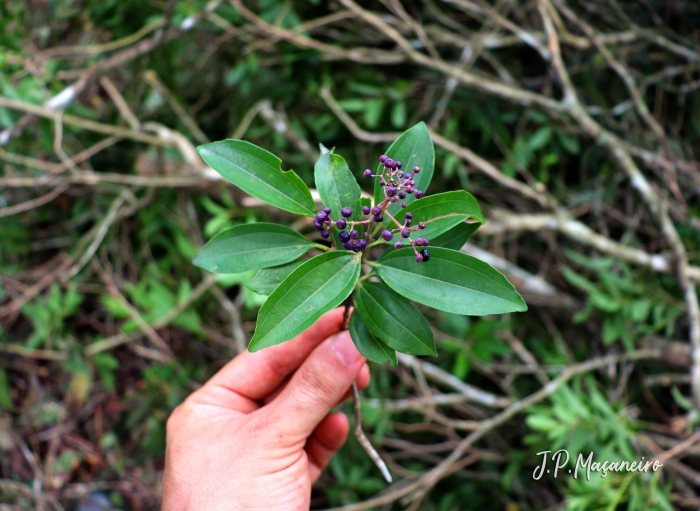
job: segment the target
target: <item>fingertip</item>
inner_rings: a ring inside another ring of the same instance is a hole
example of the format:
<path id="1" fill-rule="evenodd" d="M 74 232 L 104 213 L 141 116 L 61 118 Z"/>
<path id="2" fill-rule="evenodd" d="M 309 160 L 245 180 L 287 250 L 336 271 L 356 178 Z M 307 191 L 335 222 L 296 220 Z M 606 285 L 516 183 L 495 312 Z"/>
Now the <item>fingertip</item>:
<path id="1" fill-rule="evenodd" d="M 371 373 L 369 367 L 366 362 L 361 369 L 356 381 L 359 390 L 365 389 L 369 384 L 371 380 Z"/>

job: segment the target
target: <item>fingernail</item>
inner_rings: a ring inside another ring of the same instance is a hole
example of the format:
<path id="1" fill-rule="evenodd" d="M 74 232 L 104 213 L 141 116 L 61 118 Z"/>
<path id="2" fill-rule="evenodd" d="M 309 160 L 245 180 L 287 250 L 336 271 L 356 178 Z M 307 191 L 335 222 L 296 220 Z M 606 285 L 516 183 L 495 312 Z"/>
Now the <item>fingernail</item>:
<path id="1" fill-rule="evenodd" d="M 337 334 L 330 342 L 330 348 L 339 358 L 345 366 L 352 366 L 357 360 L 361 358 L 361 354 L 357 350 L 348 331 Z"/>

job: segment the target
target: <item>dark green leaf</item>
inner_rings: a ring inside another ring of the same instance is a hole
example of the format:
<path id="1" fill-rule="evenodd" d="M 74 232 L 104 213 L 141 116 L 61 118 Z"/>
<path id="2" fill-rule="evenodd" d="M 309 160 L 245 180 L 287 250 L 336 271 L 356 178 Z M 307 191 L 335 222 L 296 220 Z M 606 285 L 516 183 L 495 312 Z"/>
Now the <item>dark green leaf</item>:
<path id="1" fill-rule="evenodd" d="M 396 366 L 397 362 L 396 352 L 378 339 L 369 331 L 358 314 L 354 313 L 351 317 L 349 325 L 349 330 L 352 338 L 358 350 L 363 356 L 369 360 L 380 364 L 386 361 L 390 361 L 391 365 Z"/>
<path id="2" fill-rule="evenodd" d="M 415 176 L 416 189 L 426 191 L 433 175 L 435 159 L 434 147 L 427 128 L 424 122 L 420 122 L 402 134 L 389 148 L 385 154 L 391 158 L 402 162 L 404 170 L 411 171 L 414 166 L 421 167 L 421 172 Z M 385 198 L 382 188 L 379 184 L 379 179 L 375 179 L 374 195 L 376 204 Z M 401 208 L 399 204 L 393 204 L 389 209 L 390 214 L 396 215 Z M 415 194 L 411 194 L 403 201 L 409 204 L 415 200 Z M 377 173 L 380 173 L 382 168 L 381 163 L 378 167 Z"/>
<path id="3" fill-rule="evenodd" d="M 481 224 L 477 223 L 470 224 L 463 222 L 435 238 L 430 240 L 431 245 L 456 250 L 460 250 L 475 231 L 479 228 Z"/>
<path id="4" fill-rule="evenodd" d="M 413 251 L 408 248 L 392 251 L 376 263 L 379 275 L 390 287 L 402 295 L 412 300 L 437 309 L 452 313 L 476 316 L 527 310 L 527 306 L 515 289 L 502 274 L 486 263 L 458 251 L 438 247 L 430 249 L 431 255 L 430 261 L 425 263 L 416 263 Z"/>
<path id="5" fill-rule="evenodd" d="M 226 230 L 213 237 L 201 250 L 193 260 L 195 265 L 216 273 L 239 273 L 251 270 L 276 266 L 295 260 L 316 245 L 297 232 L 287 227 L 270 223 L 254 223 L 239 225 Z"/>
<path id="6" fill-rule="evenodd" d="M 361 190 L 355 178 L 349 169 L 346 161 L 340 156 L 329 152 L 321 155 L 314 168 L 314 176 L 317 189 L 324 205 L 332 209 L 331 217 L 335 220 L 342 218 L 340 213 L 341 207 L 351 207 L 352 215 L 346 220 L 357 221 L 362 219 L 360 200 Z M 330 230 L 336 237 L 338 233 L 337 229 Z"/>
<path id="7" fill-rule="evenodd" d="M 415 234 L 430 240 L 469 218 L 475 219 L 481 223 L 485 222 L 475 197 L 463 190 L 458 190 L 432 195 L 411 203 L 406 209 L 401 209 L 396 217 L 399 222 L 403 223 L 405 214 L 410 211 L 413 215 L 413 227 L 421 221 L 425 222 L 427 228 Z"/>
<path id="8" fill-rule="evenodd" d="M 434 343 L 432 331 L 427 321 L 422 315 L 410 302 L 381 283 L 375 282 L 364 282 L 358 289 L 355 298 L 355 312 L 359 314 L 362 320 L 372 334 L 391 348 L 407 354 L 420 355 L 437 355 Z"/>
<path id="9" fill-rule="evenodd" d="M 361 263 L 361 253 L 353 254 L 346 251 L 329 251 L 305 262 L 293 271 L 272 293 L 261 307 L 254 336 L 248 348 L 251 352 L 289 340 L 304 331 L 325 313 L 342 303 L 351 293 L 359 279 Z"/>
<path id="10" fill-rule="evenodd" d="M 278 208 L 297 214 L 309 216 L 315 216 L 315 205 L 308 188 L 293 170 L 281 171 L 281 160 L 269 152 L 246 141 L 230 139 L 199 146 L 197 150 L 207 164 L 223 177 L 249 194 Z"/>
<path id="11" fill-rule="evenodd" d="M 268 295 L 272 293 L 285 278 L 289 275 L 300 265 L 305 261 L 301 260 L 297 260 L 287 264 L 270 268 L 261 269 L 245 287 L 261 295 Z"/>

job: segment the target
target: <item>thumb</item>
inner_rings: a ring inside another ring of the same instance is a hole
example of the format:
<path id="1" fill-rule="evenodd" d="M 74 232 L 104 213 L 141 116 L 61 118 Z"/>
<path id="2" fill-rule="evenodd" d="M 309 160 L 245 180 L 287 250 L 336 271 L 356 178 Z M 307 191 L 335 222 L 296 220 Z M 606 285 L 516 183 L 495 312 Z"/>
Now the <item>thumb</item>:
<path id="1" fill-rule="evenodd" d="M 343 331 L 329 338 L 318 346 L 314 350 L 296 372 L 279 396 L 265 408 L 271 413 L 270 422 L 284 428 L 284 435 L 294 442 L 308 438 L 318 425 L 342 398 L 358 375 L 365 361 L 364 357 L 358 352 L 348 331 Z"/>

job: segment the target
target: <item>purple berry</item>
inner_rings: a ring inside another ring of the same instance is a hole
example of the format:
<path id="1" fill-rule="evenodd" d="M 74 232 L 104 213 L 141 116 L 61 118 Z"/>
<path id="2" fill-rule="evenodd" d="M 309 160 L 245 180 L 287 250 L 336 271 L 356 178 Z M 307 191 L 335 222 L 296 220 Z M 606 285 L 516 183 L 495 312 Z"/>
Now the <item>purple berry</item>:
<path id="1" fill-rule="evenodd" d="M 386 182 L 383 178 L 381 181 L 380 179 L 380 186 L 386 186 Z"/>
<path id="2" fill-rule="evenodd" d="M 380 223 L 384 221 L 384 218 L 382 214 L 381 214 L 374 216 L 374 219 L 376 223 Z"/>
<path id="3" fill-rule="evenodd" d="M 393 237 L 393 233 L 392 232 L 388 230 L 384 230 L 382 233 L 382 238 L 386 241 L 391 241 Z"/>
<path id="4" fill-rule="evenodd" d="M 381 214 L 381 209 L 378 207 L 376 206 L 371 209 L 371 213 L 373 216 L 377 216 Z"/>
<path id="5" fill-rule="evenodd" d="M 326 230 L 320 232 L 321 236 L 321 237 L 325 239 L 329 238 L 330 234 L 329 231 L 324 231 Z"/>
<path id="6" fill-rule="evenodd" d="M 369 178 L 372 177 L 372 171 L 370 169 L 366 169 L 364 172 L 364 176 L 365 178 Z"/>
<path id="7" fill-rule="evenodd" d="M 424 196 L 424 192 L 420 190 L 416 190 L 415 194 L 416 198 L 416 199 L 420 199 Z"/>
<path id="8" fill-rule="evenodd" d="M 430 259 L 430 250 L 426 249 L 422 249 L 420 253 L 421 256 L 423 261 L 426 262 Z"/>
<path id="9" fill-rule="evenodd" d="M 394 245 L 395 248 L 398 249 L 403 248 L 403 244 L 399 241 L 397 241 Z"/>
<path id="10" fill-rule="evenodd" d="M 363 238 L 358 241 L 358 245 L 361 250 L 366 248 L 367 244 L 367 241 Z"/>
<path id="11" fill-rule="evenodd" d="M 402 208 L 406 208 L 407 206 L 408 205 L 404 202 L 401 202 L 401 206 Z"/>
<path id="12" fill-rule="evenodd" d="M 352 240 L 356 240 L 359 238 L 360 234 L 358 230 L 354 230 L 350 231 L 350 237 Z"/>
<path id="13" fill-rule="evenodd" d="M 328 219 L 328 215 L 326 212 L 322 210 L 317 213 L 316 218 L 319 222 L 324 222 Z"/>
<path id="14" fill-rule="evenodd" d="M 323 223 L 318 220 L 319 219 L 314 219 L 313 224 L 314 229 L 319 230 L 323 230 Z"/>
<path id="15" fill-rule="evenodd" d="M 402 172 L 398 172 L 397 176 L 400 178 L 403 178 L 404 177 L 404 173 Z"/>
<path id="16" fill-rule="evenodd" d="M 323 211 L 328 215 L 330 215 L 330 214 L 332 210 L 330 207 L 325 207 Z"/>
<path id="17" fill-rule="evenodd" d="M 409 238 L 410 236 L 410 230 L 408 229 L 403 229 L 401 232 L 401 236 L 404 238 Z"/>
<path id="18" fill-rule="evenodd" d="M 410 187 L 409 187 L 405 190 L 407 194 L 412 194 L 414 193 L 414 189 Z"/>
<path id="19" fill-rule="evenodd" d="M 352 249 L 352 245 L 348 242 L 344 242 L 343 244 L 343 248 L 347 249 L 345 250 L 350 250 Z"/>
<path id="20" fill-rule="evenodd" d="M 387 196 L 392 197 L 397 194 L 397 190 L 395 187 L 391 186 L 386 189 Z"/>
<path id="21" fill-rule="evenodd" d="M 423 262 L 423 257 L 421 253 L 417 254 L 415 258 L 416 262 Z"/>
<path id="22" fill-rule="evenodd" d="M 341 230 L 346 228 L 347 224 L 346 220 L 344 219 L 340 219 L 336 221 L 336 227 Z"/>
<path id="23" fill-rule="evenodd" d="M 402 167 L 402 162 L 400 161 L 396 161 L 395 164 L 395 166 L 397 169 L 401 169 Z"/>
<path id="24" fill-rule="evenodd" d="M 390 200 L 390 202 L 395 203 L 397 200 L 397 198 L 395 197 L 391 197 Z"/>
<path id="25" fill-rule="evenodd" d="M 383 154 L 379 158 L 380 163 L 385 164 L 388 158 L 388 156 Z"/>
<path id="26" fill-rule="evenodd" d="M 406 212 L 405 214 L 405 218 L 410 219 L 414 218 L 413 217 L 413 214 L 410 212 Z"/>
<path id="27" fill-rule="evenodd" d="M 350 235 L 345 231 L 341 231 L 339 234 L 339 236 L 340 240 L 344 243 L 346 243 L 350 241 Z"/>
<path id="28" fill-rule="evenodd" d="M 429 240 L 426 238 L 424 238 L 423 246 L 428 246 L 429 244 Z"/>
<path id="29" fill-rule="evenodd" d="M 406 219 L 405 222 L 405 226 L 409 227 L 410 225 L 411 227 L 412 221 L 411 219 L 410 219 Z"/>
<path id="30" fill-rule="evenodd" d="M 394 160 L 390 158 L 387 158 L 384 163 L 384 166 L 389 168 L 393 168 L 395 164 Z"/>
<path id="31" fill-rule="evenodd" d="M 404 199 L 406 198 L 406 194 L 405 191 L 399 191 L 398 194 L 398 198 L 400 199 Z"/>
<path id="32" fill-rule="evenodd" d="M 352 214 L 352 209 L 348 207 L 343 207 L 341 210 L 341 215 L 346 218 L 349 218 Z"/>
<path id="33" fill-rule="evenodd" d="M 363 215 L 369 215 L 371 211 L 369 206 L 364 206 L 363 205 L 362 210 Z"/>
<path id="34" fill-rule="evenodd" d="M 420 229 L 425 229 L 426 226 L 424 222 L 423 223 L 422 221 L 418 223 L 419 230 Z"/>
<path id="35" fill-rule="evenodd" d="M 418 174 L 416 173 L 420 173 L 420 167 L 416 166 L 414 166 L 413 171 L 413 173 Z"/>

